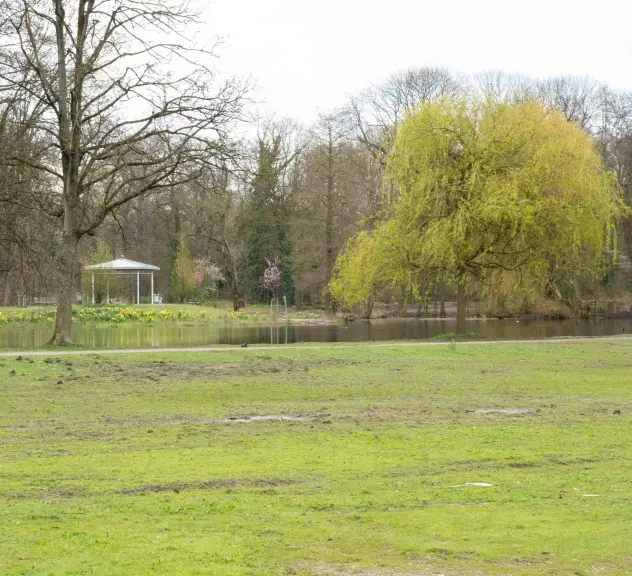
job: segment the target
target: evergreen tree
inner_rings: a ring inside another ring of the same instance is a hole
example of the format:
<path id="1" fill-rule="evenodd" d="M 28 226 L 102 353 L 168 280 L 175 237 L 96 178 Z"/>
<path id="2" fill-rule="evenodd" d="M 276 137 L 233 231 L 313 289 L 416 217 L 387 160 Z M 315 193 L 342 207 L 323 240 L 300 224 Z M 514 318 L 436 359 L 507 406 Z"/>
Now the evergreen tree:
<path id="1" fill-rule="evenodd" d="M 296 158 L 296 153 L 288 153 L 286 149 L 285 132 L 277 127 L 272 127 L 270 132 L 259 138 L 257 156 L 257 169 L 252 181 L 246 207 L 246 215 L 244 223 L 245 249 L 242 274 L 246 293 L 251 301 L 261 301 L 265 299 L 265 291 L 263 282 L 266 260 L 277 260 L 283 277 L 283 293 L 289 301 L 293 301 L 294 293 L 292 250 L 289 232 L 290 213 L 289 202 L 292 184 L 288 180 L 288 175 L 291 171 L 292 164 Z"/>

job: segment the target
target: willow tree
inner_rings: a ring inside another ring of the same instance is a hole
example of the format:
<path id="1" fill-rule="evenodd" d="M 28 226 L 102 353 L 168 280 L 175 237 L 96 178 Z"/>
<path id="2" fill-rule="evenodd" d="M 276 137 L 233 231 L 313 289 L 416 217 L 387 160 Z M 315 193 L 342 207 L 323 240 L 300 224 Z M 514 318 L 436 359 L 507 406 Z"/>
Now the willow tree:
<path id="1" fill-rule="evenodd" d="M 346 247 L 338 257 L 329 286 L 329 294 L 338 302 L 349 307 L 357 303 L 364 303 L 366 315 L 370 315 L 372 301 L 376 287 L 384 276 L 383 267 L 376 257 L 384 252 L 379 247 L 374 232 L 361 231 L 358 235 L 349 240 Z"/>
<path id="2" fill-rule="evenodd" d="M 558 112 L 548 110 L 532 101 L 509 105 L 488 101 L 474 102 L 464 99 L 428 103 L 407 117 L 397 134 L 387 165 L 387 173 L 393 185 L 391 197 L 387 199 L 381 223 L 375 233 L 382 239 L 375 246 L 387 247 L 396 266 L 389 266 L 401 276 L 402 268 L 440 276 L 458 285 L 457 332 L 465 331 L 465 297 L 467 285 L 474 277 L 493 290 L 495 286 L 511 287 L 516 292 L 528 292 L 548 288 L 565 272 L 576 274 L 598 274 L 603 268 L 605 251 L 615 247 L 617 222 L 624 210 L 615 178 L 604 169 L 600 157 L 589 138 L 577 125 L 569 122 Z M 349 276 L 343 272 L 337 281 L 344 284 Z"/>

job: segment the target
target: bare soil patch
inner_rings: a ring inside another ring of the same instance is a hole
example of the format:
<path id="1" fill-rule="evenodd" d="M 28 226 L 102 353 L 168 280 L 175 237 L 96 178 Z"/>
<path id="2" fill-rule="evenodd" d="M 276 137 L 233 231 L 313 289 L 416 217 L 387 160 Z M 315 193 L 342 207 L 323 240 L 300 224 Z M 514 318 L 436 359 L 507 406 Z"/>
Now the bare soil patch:
<path id="1" fill-rule="evenodd" d="M 532 412 L 532 410 L 528 408 L 483 408 L 475 410 L 475 414 L 483 415 L 486 414 L 527 414 Z"/>
<path id="2" fill-rule="evenodd" d="M 329 566 L 316 566 L 311 568 L 316 576 L 455 576 L 463 573 L 450 570 L 438 569 L 429 565 L 409 570 L 394 570 L 385 568 L 359 569 L 352 567 L 341 569 Z M 470 576 L 483 576 L 483 572 L 476 570 L 467 573 Z"/>
<path id="3" fill-rule="evenodd" d="M 118 381 L 124 378 L 129 382 L 148 380 L 158 382 L 162 382 L 178 380 L 201 380 L 205 381 L 247 376 L 265 376 L 283 373 L 303 373 L 320 366 L 336 366 L 340 364 L 351 365 L 357 362 L 331 358 L 317 362 L 307 361 L 294 361 L 289 358 L 278 359 L 266 356 L 249 356 L 240 361 L 221 364 L 210 362 L 180 362 L 160 361 L 140 363 L 110 361 L 106 363 L 101 363 L 103 370 L 101 375 L 107 381 Z"/>
<path id="4" fill-rule="evenodd" d="M 143 495 L 154 493 L 173 492 L 177 493 L 188 490 L 195 490 L 216 489 L 246 487 L 270 487 L 283 486 L 300 483 L 298 481 L 286 479 L 215 479 L 206 481 L 192 482 L 174 482 L 162 484 L 155 484 L 126 488 L 115 493 L 128 496 Z"/>

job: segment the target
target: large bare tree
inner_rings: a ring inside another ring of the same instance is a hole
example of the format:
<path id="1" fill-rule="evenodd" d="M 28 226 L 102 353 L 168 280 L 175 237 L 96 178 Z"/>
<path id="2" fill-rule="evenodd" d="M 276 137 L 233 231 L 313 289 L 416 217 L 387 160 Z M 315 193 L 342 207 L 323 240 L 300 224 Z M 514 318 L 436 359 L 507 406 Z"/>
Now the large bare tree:
<path id="1" fill-rule="evenodd" d="M 42 191 L 50 188 L 51 180 L 48 175 L 14 160 L 23 155 L 33 156 L 42 150 L 32 128 L 42 108 L 30 106 L 29 94 L 17 87 L 15 90 L 4 90 L 0 95 L 0 271 L 4 276 L 1 287 L 3 305 L 10 305 L 14 295 L 18 300 L 20 295 L 32 298 L 43 295 L 57 278 L 56 267 L 50 267 L 50 255 L 55 249 L 55 230 L 45 213 L 40 212 L 38 203 L 34 202 Z"/>
<path id="2" fill-rule="evenodd" d="M 303 182 L 298 194 L 294 229 L 297 261 L 302 260 L 301 272 L 314 280 L 318 278 L 324 299 L 325 314 L 330 317 L 333 313 L 333 303 L 327 286 L 332 276 L 336 258 L 352 231 L 360 213 L 366 210 L 366 189 L 363 170 L 369 158 L 364 146 L 355 141 L 343 112 L 334 111 L 329 113 L 321 113 L 311 128 L 302 166 L 304 174 Z"/>
<path id="3" fill-rule="evenodd" d="M 358 95 L 351 98 L 347 107 L 347 118 L 358 142 L 364 146 L 372 158 L 365 175 L 369 195 L 368 212 L 364 215 L 369 218 L 377 212 L 382 190 L 386 159 L 398 129 L 408 112 L 421 104 L 438 98 L 455 96 L 463 90 L 462 79 L 454 76 L 445 68 L 413 67 L 390 75 L 383 83 L 371 85 Z"/>
<path id="4" fill-rule="evenodd" d="M 398 128 L 407 113 L 420 104 L 442 97 L 457 95 L 461 89 L 461 81 L 450 74 L 447 69 L 422 67 L 408 69 L 390 75 L 383 84 L 371 85 L 358 96 L 351 98 L 348 109 L 349 116 L 359 141 L 367 147 L 382 164 L 387 155 Z"/>
<path id="5" fill-rule="evenodd" d="M 32 107 L 42 108 L 35 129 L 46 147 L 37 154 L 15 160 L 55 177 L 55 183 L 40 203 L 60 224 L 63 235 L 59 266 L 63 276 L 58 292 L 54 343 L 69 342 L 78 244 L 83 235 L 92 234 L 108 215 L 133 198 L 177 184 L 191 177 L 190 162 L 209 162 L 228 153 L 227 132 L 232 122 L 240 116 L 241 102 L 247 87 L 234 80 L 219 81 L 212 67 L 212 48 L 200 48 L 194 33 L 199 20 L 186 4 L 163 0 L 1 0 L 2 36 L 0 43 L 0 88 L 28 92 Z"/>

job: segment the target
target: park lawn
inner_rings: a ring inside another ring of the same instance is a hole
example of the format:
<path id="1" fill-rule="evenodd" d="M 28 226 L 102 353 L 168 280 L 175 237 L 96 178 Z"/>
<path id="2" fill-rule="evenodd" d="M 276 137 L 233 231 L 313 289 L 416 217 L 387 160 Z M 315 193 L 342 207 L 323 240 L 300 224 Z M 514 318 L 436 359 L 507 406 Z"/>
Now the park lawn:
<path id="1" fill-rule="evenodd" d="M 0 359 L 0 575 L 12 575 L 302 575 L 426 576 L 431 574 L 576 575 L 624 575 L 632 572 L 632 340 L 586 342 L 405 347 L 341 347 L 306 349 L 72 356 Z M 222 421 L 256 415 L 282 415 L 303 420 Z M 467 486 L 480 481 L 493 486 Z"/>

